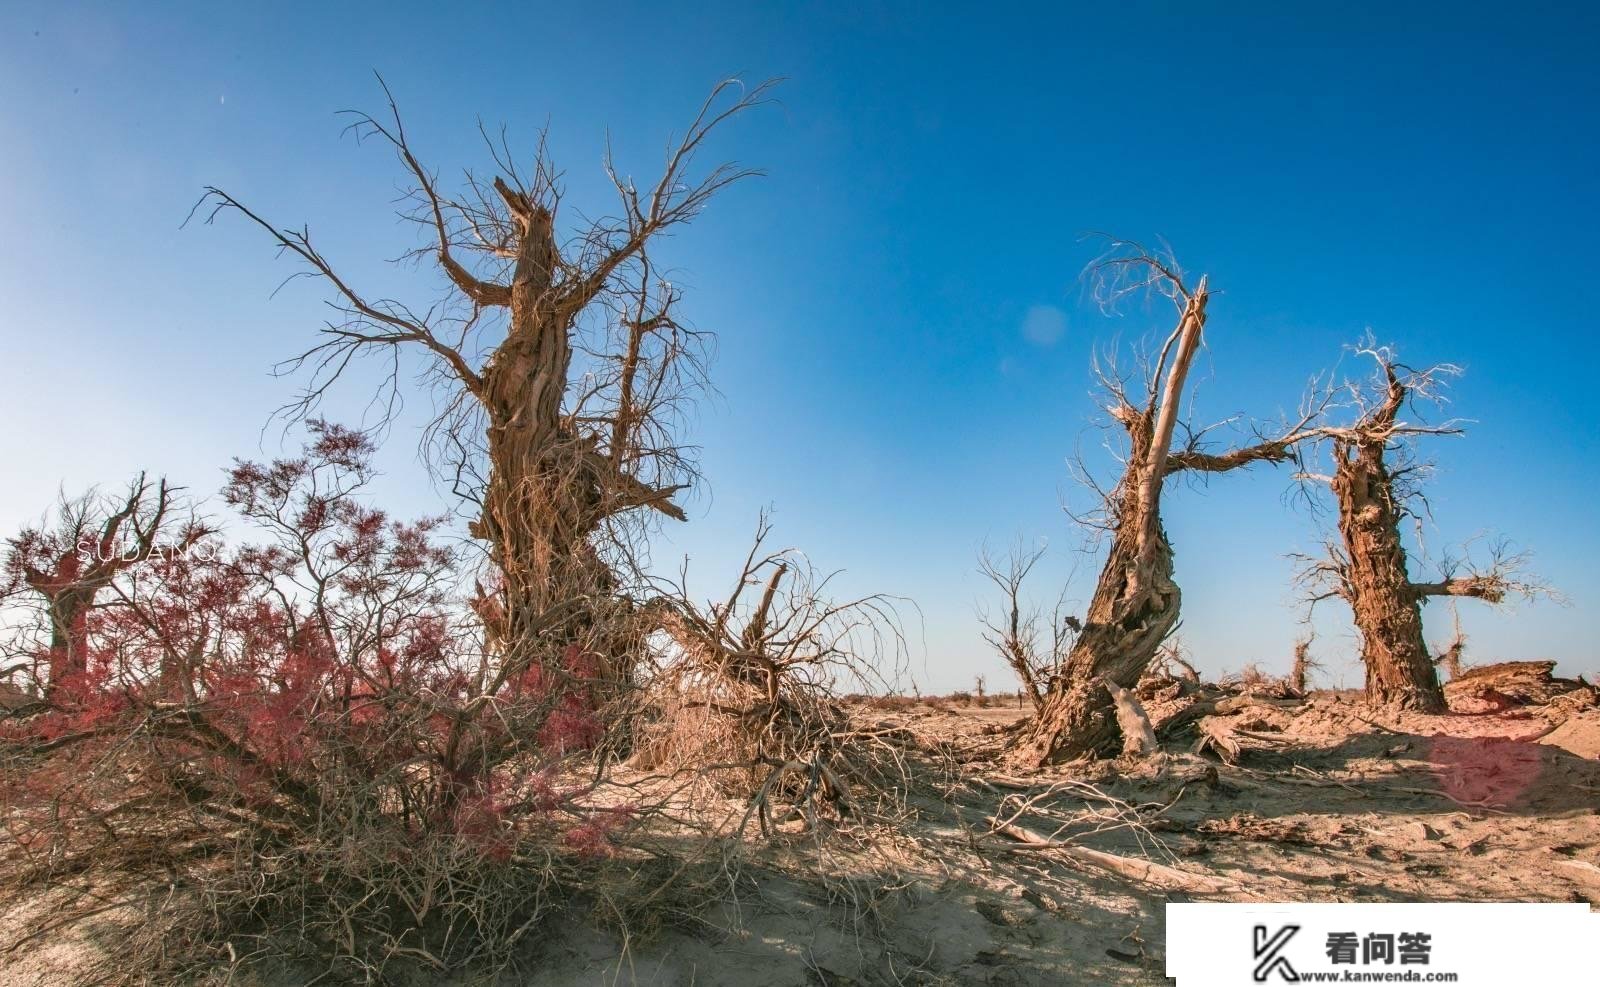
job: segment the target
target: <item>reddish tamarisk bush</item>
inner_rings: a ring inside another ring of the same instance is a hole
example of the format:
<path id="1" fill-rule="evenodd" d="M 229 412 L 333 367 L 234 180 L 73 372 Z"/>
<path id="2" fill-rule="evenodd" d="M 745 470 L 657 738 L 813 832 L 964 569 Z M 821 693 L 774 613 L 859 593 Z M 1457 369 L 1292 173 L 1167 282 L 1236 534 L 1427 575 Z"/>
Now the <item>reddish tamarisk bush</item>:
<path id="1" fill-rule="evenodd" d="M 459 550 L 447 543 L 442 519 L 400 522 L 366 503 L 372 445 L 361 433 L 316 421 L 302 455 L 266 463 L 237 462 L 221 495 L 241 520 L 239 540 L 171 511 L 141 513 L 135 550 L 106 576 L 73 624 L 75 667 L 48 660 L 61 644 L 51 605 L 13 613 L 4 667 L 21 702 L 0 723 L 0 861 L 5 881 L 57 888 L 100 911 L 110 901 L 137 910 L 159 895 L 163 922 L 127 924 L 134 969 L 169 969 L 230 955 L 297 953 L 370 980 L 398 958 L 438 968 L 505 960 L 572 878 L 611 854 L 635 816 L 633 807 L 571 780 L 563 765 L 593 748 L 606 732 L 593 684 L 601 658 L 573 643 L 557 662 L 509 663 L 487 648 Z M 88 560 L 34 531 L 10 541 L 6 572 L 12 600 L 22 600 L 51 563 L 91 569 L 100 543 L 85 545 Z M 115 526 L 84 513 L 62 530 L 108 532 Z"/>

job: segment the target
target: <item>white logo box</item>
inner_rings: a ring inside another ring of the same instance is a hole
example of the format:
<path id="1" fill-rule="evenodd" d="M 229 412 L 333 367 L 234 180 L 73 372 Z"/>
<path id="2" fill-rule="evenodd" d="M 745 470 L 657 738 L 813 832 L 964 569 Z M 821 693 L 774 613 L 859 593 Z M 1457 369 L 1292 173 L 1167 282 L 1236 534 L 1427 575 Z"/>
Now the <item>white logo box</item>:
<path id="1" fill-rule="evenodd" d="M 1181 987 L 1247 987 L 1258 984 L 1313 983 L 1449 983 L 1475 987 L 1600 984 L 1600 916 L 1583 903 L 1205 903 L 1169 903 L 1166 907 L 1166 973 Z"/>

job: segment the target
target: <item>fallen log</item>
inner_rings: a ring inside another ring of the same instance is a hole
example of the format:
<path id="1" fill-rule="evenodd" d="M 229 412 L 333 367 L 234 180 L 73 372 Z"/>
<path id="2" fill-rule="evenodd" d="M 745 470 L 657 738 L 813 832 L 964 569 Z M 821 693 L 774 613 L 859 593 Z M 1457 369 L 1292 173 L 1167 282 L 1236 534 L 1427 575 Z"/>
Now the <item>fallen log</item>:
<path id="1" fill-rule="evenodd" d="M 1157 724 L 1156 731 L 1159 736 L 1171 736 L 1186 726 L 1206 717 L 1232 715 L 1254 707 L 1281 709 L 1292 709 L 1305 705 L 1301 699 L 1282 699 L 1244 694 L 1238 694 L 1215 699 L 1198 700 Z"/>
<path id="2" fill-rule="evenodd" d="M 1594 688 L 1582 679 L 1559 678 L 1553 675 L 1556 661 L 1511 661 L 1467 668 L 1444 686 L 1445 697 L 1452 708 L 1466 707 L 1464 711 L 1481 712 L 1491 708 L 1502 709 L 1517 705 L 1540 705 L 1548 703 L 1562 695 L 1578 692 L 1594 697 Z"/>

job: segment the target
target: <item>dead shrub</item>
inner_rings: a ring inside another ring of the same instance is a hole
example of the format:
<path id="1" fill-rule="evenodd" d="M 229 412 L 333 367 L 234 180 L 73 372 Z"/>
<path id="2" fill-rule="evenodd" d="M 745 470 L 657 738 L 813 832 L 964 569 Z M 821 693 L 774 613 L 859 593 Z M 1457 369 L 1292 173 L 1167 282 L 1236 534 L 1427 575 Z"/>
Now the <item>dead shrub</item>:
<path id="1" fill-rule="evenodd" d="M 1275 676 L 1265 671 L 1255 661 L 1247 664 L 1237 672 L 1222 676 L 1217 683 L 1224 690 L 1248 696 L 1275 698 L 1289 698 L 1303 695 L 1289 677 Z"/>
<path id="2" fill-rule="evenodd" d="M 804 815 L 813 823 L 819 810 L 840 817 L 860 809 L 859 791 L 883 792 L 887 765 L 861 742 L 865 739 L 852 730 L 840 695 L 842 688 L 882 686 L 876 668 L 896 664 L 905 651 L 892 599 L 876 595 L 837 603 L 827 597 L 828 576 L 820 576 L 795 549 L 767 550 L 770 522 L 762 516 L 753 546 L 730 594 L 707 607 L 694 604 L 683 586 L 653 602 L 648 619 L 658 628 L 650 670 L 643 675 L 635 767 L 693 772 L 723 794 L 748 798 L 764 833 L 774 824 L 772 810 L 780 801 L 788 804 L 779 822 Z"/>

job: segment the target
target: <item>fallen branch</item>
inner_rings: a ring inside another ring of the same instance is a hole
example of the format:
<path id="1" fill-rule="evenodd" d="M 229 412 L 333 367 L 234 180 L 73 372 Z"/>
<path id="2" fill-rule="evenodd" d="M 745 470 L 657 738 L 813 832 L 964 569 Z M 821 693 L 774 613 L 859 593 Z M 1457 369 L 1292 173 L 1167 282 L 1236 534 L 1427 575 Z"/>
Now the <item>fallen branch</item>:
<path id="1" fill-rule="evenodd" d="M 990 815 L 987 819 L 995 832 L 1016 840 L 1021 845 L 1012 849 L 1055 852 L 1074 861 L 1114 873 L 1123 877 L 1165 889 L 1207 894 L 1229 893 L 1241 890 L 1236 882 L 1223 878 L 1193 873 L 1147 859 L 1131 858 L 1074 844 L 1068 841 L 1054 840 L 1015 824 L 1005 823 Z"/>

